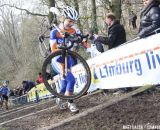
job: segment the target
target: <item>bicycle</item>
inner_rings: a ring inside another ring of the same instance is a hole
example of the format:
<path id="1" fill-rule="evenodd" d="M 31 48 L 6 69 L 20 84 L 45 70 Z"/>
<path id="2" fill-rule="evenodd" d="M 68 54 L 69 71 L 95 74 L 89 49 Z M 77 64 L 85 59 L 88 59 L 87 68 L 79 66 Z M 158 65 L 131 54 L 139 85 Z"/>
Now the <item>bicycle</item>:
<path id="1" fill-rule="evenodd" d="M 45 34 L 49 32 L 47 31 L 52 29 L 52 26 L 48 27 L 47 28 L 43 33 L 42 32 L 38 39 L 39 41 L 39 45 L 38 43 L 39 47 L 40 53 L 43 58 L 45 58 L 51 53 L 49 43 L 49 36 L 45 36 L 47 35 Z"/>
<path id="2" fill-rule="evenodd" d="M 55 96 L 60 98 L 63 99 L 69 100 L 70 99 L 76 99 L 82 96 L 86 93 L 90 86 L 91 82 L 91 74 L 90 69 L 87 63 L 84 58 L 77 53 L 73 51 L 69 50 L 74 46 L 74 43 L 82 43 L 82 41 L 83 39 L 88 37 L 88 35 L 71 35 L 66 32 L 64 34 L 64 41 L 62 45 L 58 47 L 60 50 L 50 54 L 45 60 L 42 67 L 42 74 L 44 79 L 44 83 L 46 87 L 49 91 L 51 93 Z M 59 91 L 58 85 L 56 85 L 58 81 L 52 76 L 53 74 L 52 75 L 53 68 L 51 64 L 52 64 L 52 59 L 57 58 L 57 57 L 61 57 L 63 61 L 64 65 L 64 70 L 62 70 L 62 74 L 59 74 L 59 80 L 66 77 L 67 74 L 75 68 L 77 67 L 77 68 L 81 70 L 76 70 L 77 72 L 74 71 L 74 74 L 78 73 L 79 78 L 84 78 L 82 79 L 78 79 L 77 77 L 77 82 L 80 83 L 80 80 L 83 80 L 83 84 L 81 81 L 81 88 L 79 92 L 74 92 L 74 94 L 69 96 L 61 94 Z M 69 56 L 76 60 L 77 64 L 72 67 L 70 71 L 68 68 L 68 64 Z M 50 74 L 52 78 L 49 80 L 48 81 L 47 75 Z M 55 25 L 53 26 L 60 32 L 61 30 Z M 71 43 L 67 46 L 67 42 Z M 82 77 L 79 76 L 81 75 Z"/>
<path id="3" fill-rule="evenodd" d="M 46 36 L 42 35 L 39 37 L 39 48 L 41 56 L 45 58 L 51 53 L 49 46 L 49 44 L 47 43 L 49 43 L 48 39 L 46 42 L 46 39 L 50 37 L 44 37 Z"/>

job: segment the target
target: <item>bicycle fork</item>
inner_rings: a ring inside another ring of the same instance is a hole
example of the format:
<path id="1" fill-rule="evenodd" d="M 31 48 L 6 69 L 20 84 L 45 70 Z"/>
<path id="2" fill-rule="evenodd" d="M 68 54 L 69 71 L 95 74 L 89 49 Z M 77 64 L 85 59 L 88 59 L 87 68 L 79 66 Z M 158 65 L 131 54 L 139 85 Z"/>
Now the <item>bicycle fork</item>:
<path id="1" fill-rule="evenodd" d="M 68 72 L 68 54 L 66 50 L 64 51 L 62 51 L 62 60 L 64 64 L 63 67 L 63 71 L 62 69 L 63 73 L 63 78 L 65 78 L 67 76 Z"/>

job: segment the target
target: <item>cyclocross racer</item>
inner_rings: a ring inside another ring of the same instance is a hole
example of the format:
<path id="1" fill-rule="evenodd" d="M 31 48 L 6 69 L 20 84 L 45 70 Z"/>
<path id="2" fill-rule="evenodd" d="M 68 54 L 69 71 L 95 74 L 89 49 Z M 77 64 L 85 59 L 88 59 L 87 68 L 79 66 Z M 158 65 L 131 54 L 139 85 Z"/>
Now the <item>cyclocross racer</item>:
<path id="1" fill-rule="evenodd" d="M 62 18 L 63 22 L 57 27 L 60 29 L 54 28 L 50 33 L 50 45 L 52 53 L 58 50 L 58 46 L 64 42 L 64 32 L 66 32 L 70 34 L 80 34 L 80 31 L 73 26 L 76 20 L 78 20 L 78 14 L 76 10 L 73 8 L 68 6 L 64 8 L 63 9 L 62 14 Z M 60 91 L 61 94 L 72 95 L 73 95 L 75 80 L 75 79 L 74 75 L 70 72 L 69 72 L 66 77 L 61 80 L 61 84 Z M 64 69 L 64 64 L 62 60 L 62 57 L 57 57 L 53 59 L 52 60 L 52 66 L 55 71 L 60 74 L 62 74 L 62 72 Z M 73 100 L 69 100 L 68 103 L 68 107 L 70 110 L 70 111 L 74 113 L 79 111 L 79 110 L 73 102 Z M 69 69 L 75 64 L 75 60 L 70 56 L 67 57 L 68 61 L 67 66 L 68 64 L 68 69 Z M 62 101 L 62 99 L 58 98 L 57 97 L 56 102 L 60 109 L 66 109 L 66 107 Z M 60 30 L 61 32 L 58 31 Z"/>

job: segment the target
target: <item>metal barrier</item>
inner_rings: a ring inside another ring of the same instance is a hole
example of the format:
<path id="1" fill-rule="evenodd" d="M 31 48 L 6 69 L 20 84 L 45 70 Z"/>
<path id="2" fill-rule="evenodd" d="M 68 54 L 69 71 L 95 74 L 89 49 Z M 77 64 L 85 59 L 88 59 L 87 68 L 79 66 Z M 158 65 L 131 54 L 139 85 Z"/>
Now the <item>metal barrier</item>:
<path id="1" fill-rule="evenodd" d="M 19 106 L 19 105 L 23 105 L 35 102 L 35 103 L 40 101 L 40 100 L 52 98 L 56 97 L 52 95 L 51 95 L 40 97 L 39 98 L 39 94 L 36 90 L 35 92 L 35 98 L 30 100 L 29 93 L 21 96 L 13 96 L 9 97 L 8 103 L 10 107 Z"/>
<path id="2" fill-rule="evenodd" d="M 29 103 L 27 99 L 28 95 L 26 93 L 25 95 L 19 96 L 15 96 L 9 97 L 8 104 L 9 102 L 9 106 L 14 106 L 23 105 Z"/>

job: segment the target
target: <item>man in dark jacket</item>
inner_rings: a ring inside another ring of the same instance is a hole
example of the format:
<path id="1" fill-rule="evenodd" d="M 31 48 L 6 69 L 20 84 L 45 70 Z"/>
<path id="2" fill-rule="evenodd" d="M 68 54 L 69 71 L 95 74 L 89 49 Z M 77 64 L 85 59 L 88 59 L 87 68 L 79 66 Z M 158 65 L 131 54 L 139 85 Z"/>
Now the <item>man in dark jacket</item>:
<path id="1" fill-rule="evenodd" d="M 24 91 L 24 95 L 25 94 L 29 91 L 34 87 L 35 87 L 36 83 L 35 85 L 35 82 L 31 81 L 23 81 L 22 83 Z"/>
<path id="2" fill-rule="evenodd" d="M 105 22 L 108 26 L 108 37 L 104 37 L 96 35 L 95 38 L 96 36 L 96 41 L 99 41 L 99 43 L 107 44 L 109 46 L 109 50 L 110 49 L 114 48 L 126 42 L 126 33 L 124 28 L 116 18 L 114 14 L 110 13 L 106 16 Z M 117 90 L 121 90 L 118 92 L 124 92 L 124 91 L 129 89 L 122 88 Z M 107 91 L 109 90 L 104 90 L 105 93 L 109 92 Z"/>
<path id="3" fill-rule="evenodd" d="M 160 6 L 159 8 L 160 2 L 157 0 L 143 0 L 144 6 L 144 8 L 141 13 L 140 19 L 141 19 L 140 23 L 140 27 L 138 36 L 141 38 L 154 34 L 153 31 L 154 31 L 159 28 L 160 28 Z"/>
<path id="4" fill-rule="evenodd" d="M 96 36 L 94 36 L 98 39 L 95 39 L 101 43 L 106 44 L 110 47 L 108 48 L 111 49 L 120 45 L 121 45 L 121 44 L 126 42 L 126 35 L 124 27 L 122 26 L 118 20 L 116 20 L 116 18 L 114 14 L 110 13 L 106 16 L 105 22 L 108 26 L 108 37 Z"/>

